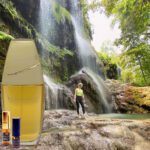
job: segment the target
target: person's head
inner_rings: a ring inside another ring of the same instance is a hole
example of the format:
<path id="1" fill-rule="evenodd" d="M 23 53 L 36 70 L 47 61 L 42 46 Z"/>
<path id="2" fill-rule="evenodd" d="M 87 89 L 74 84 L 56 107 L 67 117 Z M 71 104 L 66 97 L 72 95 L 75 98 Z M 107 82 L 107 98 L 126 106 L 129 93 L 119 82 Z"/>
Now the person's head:
<path id="1" fill-rule="evenodd" d="M 78 88 L 82 88 L 83 86 L 84 85 L 80 82 L 79 84 L 78 82 Z"/>

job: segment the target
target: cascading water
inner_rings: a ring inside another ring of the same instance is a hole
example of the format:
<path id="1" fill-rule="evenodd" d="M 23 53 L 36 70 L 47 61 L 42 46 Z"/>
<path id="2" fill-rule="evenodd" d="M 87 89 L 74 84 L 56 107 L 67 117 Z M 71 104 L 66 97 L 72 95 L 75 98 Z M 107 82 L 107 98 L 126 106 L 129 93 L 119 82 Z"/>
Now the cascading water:
<path id="1" fill-rule="evenodd" d="M 45 99 L 46 97 L 45 104 L 45 108 L 46 110 L 53 109 L 57 109 L 58 107 L 58 92 L 60 87 L 56 84 L 46 75 L 43 76 L 45 84 L 46 88 L 45 86 L 46 90 L 46 95 Z"/>
<path id="2" fill-rule="evenodd" d="M 40 5 L 39 22 L 39 30 L 42 35 L 49 41 L 51 40 L 51 34 L 50 34 L 53 28 L 51 9 L 52 9 L 53 5 L 54 2 L 50 0 L 40 0 Z M 61 90 L 61 87 L 55 83 L 54 83 L 52 79 L 46 75 L 44 75 L 43 78 L 44 78 L 46 94 L 45 92 L 45 109 L 48 110 L 52 109 L 56 109 L 60 108 L 60 105 L 58 100 L 59 94 Z M 43 52 L 42 54 L 42 58 L 46 58 L 46 53 Z"/>
<path id="3" fill-rule="evenodd" d="M 48 37 L 48 34 L 51 27 L 51 12 L 50 14 L 51 5 L 50 0 L 40 0 L 40 6 L 39 21 L 39 29 L 42 35 L 46 37 Z"/>
<path id="4" fill-rule="evenodd" d="M 88 71 L 88 75 L 89 73 L 95 83 L 96 83 L 99 94 L 100 100 L 102 103 L 105 110 L 105 112 L 110 112 L 111 108 L 108 103 L 104 85 L 103 80 L 100 80 L 98 76 L 96 75 L 98 72 L 97 57 L 95 52 L 91 45 L 90 40 L 86 35 L 84 29 L 84 25 L 82 16 L 82 12 L 79 6 L 80 3 L 79 0 L 72 0 L 71 15 L 72 23 L 73 25 L 75 30 L 74 35 L 76 42 L 76 43 L 78 50 L 78 55 L 80 60 L 83 67 L 86 67 L 93 71 Z M 40 31 L 42 35 L 46 37 L 50 42 L 51 40 L 51 36 L 52 36 L 51 32 L 54 32 L 51 30 L 55 30 L 55 26 L 53 25 L 52 12 L 51 10 L 55 1 L 51 0 L 40 0 L 40 18 L 39 22 L 40 26 Z M 44 74 L 44 78 L 46 85 L 46 109 L 55 109 L 60 108 L 59 105 L 63 106 L 63 104 L 59 104 L 62 102 L 61 101 L 58 97 L 60 89 L 62 91 L 61 86 L 56 84 L 45 75 Z"/>
<path id="5" fill-rule="evenodd" d="M 92 69 L 92 70 L 97 71 L 96 58 L 96 54 L 95 54 L 93 49 L 90 43 L 90 41 L 86 36 L 83 26 L 82 12 L 79 6 L 77 5 L 79 5 L 79 1 L 77 0 L 73 0 L 73 2 L 71 10 L 71 16 L 72 22 L 75 30 L 74 37 L 75 35 L 76 44 L 78 49 L 79 57 L 83 67 L 85 67 L 85 66 Z"/>
<path id="6" fill-rule="evenodd" d="M 45 108 L 46 110 L 55 109 L 59 109 L 68 108 L 68 105 L 70 105 L 71 101 L 72 92 L 65 86 L 60 84 L 56 84 L 51 78 L 50 80 L 50 77 L 44 74 L 43 76 L 45 84 L 46 93 L 45 94 Z"/>
<path id="7" fill-rule="evenodd" d="M 72 16 L 71 19 L 72 17 L 72 22 L 74 26 L 75 30 L 75 37 L 77 46 L 79 51 L 78 50 L 79 54 L 79 57 L 83 67 L 88 67 L 92 69 L 92 70 L 96 72 L 97 71 L 96 56 L 93 50 L 92 49 L 91 44 L 90 46 L 90 41 L 88 39 L 84 38 L 83 31 L 81 27 L 80 29 L 80 24 L 76 21 L 75 17 Z"/>
<path id="8" fill-rule="evenodd" d="M 72 17 L 72 21 L 75 31 L 74 35 L 76 40 L 76 44 L 78 48 L 79 58 L 81 59 L 82 65 L 83 67 L 87 67 L 88 69 L 88 74 L 90 74 L 90 75 L 95 83 L 96 83 L 98 91 L 100 96 L 100 100 L 102 103 L 104 108 L 107 113 L 111 112 L 111 106 L 108 102 L 107 98 L 107 94 L 104 89 L 106 89 L 104 82 L 100 77 L 100 76 L 97 75 L 98 71 L 97 62 L 97 58 L 95 53 L 91 45 L 90 40 L 86 37 L 85 32 L 83 27 L 83 23 L 82 12 L 79 5 L 79 0 L 73 0 L 73 3 L 71 11 Z M 91 70 L 93 71 L 90 71 Z"/>
<path id="9" fill-rule="evenodd" d="M 95 83 L 97 91 L 99 92 L 97 92 L 99 96 L 99 97 L 101 100 L 102 106 L 103 104 L 103 112 L 109 113 L 113 110 L 112 109 L 111 103 L 108 102 L 108 99 L 110 99 L 110 94 L 109 96 L 108 90 L 102 78 L 97 74 L 88 68 L 85 68 L 81 69 L 80 73 L 84 73 L 83 72 L 85 73 L 92 78 L 93 82 L 94 83 Z"/>

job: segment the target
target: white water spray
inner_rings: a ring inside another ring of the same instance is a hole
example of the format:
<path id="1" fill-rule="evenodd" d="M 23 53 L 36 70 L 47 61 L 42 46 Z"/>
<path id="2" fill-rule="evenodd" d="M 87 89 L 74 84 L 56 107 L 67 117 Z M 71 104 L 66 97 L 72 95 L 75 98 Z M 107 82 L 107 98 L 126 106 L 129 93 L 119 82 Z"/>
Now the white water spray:
<path id="1" fill-rule="evenodd" d="M 40 0 L 40 13 L 39 17 L 40 29 L 41 34 L 47 38 L 47 37 L 49 33 L 49 31 L 51 27 L 51 12 L 50 14 L 51 5 L 50 0 Z"/>
<path id="2" fill-rule="evenodd" d="M 52 28 L 52 17 L 51 10 L 53 5 L 53 1 L 49 0 L 40 0 L 40 5 L 39 22 L 39 28 L 40 32 L 46 39 L 50 39 L 49 34 L 51 32 Z M 52 80 L 49 76 L 45 75 L 42 77 L 44 78 L 46 94 L 45 97 L 45 109 L 47 110 L 54 109 L 58 109 L 59 105 L 58 99 L 59 91 L 62 88 Z M 45 58 L 46 57 L 45 55 L 47 54 L 43 53 L 42 54 L 43 56 L 41 57 Z"/>
<path id="3" fill-rule="evenodd" d="M 73 2 L 71 12 L 72 17 L 71 15 L 72 22 L 75 30 L 74 36 L 76 41 L 76 44 L 78 49 L 79 57 L 83 67 L 87 67 L 96 72 L 97 72 L 97 66 L 96 61 L 97 61 L 96 59 L 97 57 L 93 48 L 91 45 L 90 39 L 88 38 L 87 37 L 87 36 L 84 29 L 84 24 L 82 16 L 82 12 L 79 6 L 79 1 L 77 0 L 73 0 Z"/>
<path id="4" fill-rule="evenodd" d="M 74 35 L 76 42 L 76 43 L 78 50 L 80 60 L 83 67 L 86 67 L 92 70 L 96 73 L 98 72 L 97 62 L 97 58 L 96 54 L 91 45 L 90 41 L 91 40 L 87 38 L 84 29 L 83 19 L 82 16 L 82 12 L 79 6 L 80 3 L 79 0 L 74 0 L 71 2 L 73 2 L 71 11 L 71 15 L 72 23 L 74 27 L 75 30 Z M 53 28 L 52 25 L 52 15 L 50 10 L 54 1 L 52 0 L 40 0 L 40 31 L 42 35 L 49 39 L 51 38 L 47 36 L 49 35 L 49 34 Z M 45 75 L 44 74 L 44 78 L 46 85 L 46 109 L 57 109 L 59 104 L 58 97 L 58 92 L 61 86 L 60 86 L 56 84 L 50 79 Z M 107 101 L 106 95 L 104 91 L 103 92 L 104 84 L 101 79 L 101 82 L 99 79 L 95 74 L 88 71 L 93 80 L 97 85 L 100 97 L 100 101 L 102 101 L 102 103 L 107 112 L 111 112 L 109 111 L 111 110 Z"/>
<path id="5" fill-rule="evenodd" d="M 84 29 L 83 31 L 81 26 L 80 28 L 80 25 L 72 15 L 71 19 L 72 17 L 72 21 L 75 31 L 75 38 L 78 49 L 79 57 L 81 62 L 84 67 L 86 66 L 87 67 L 95 71 L 97 70 L 96 57 L 96 56 L 91 46 L 91 44 L 89 40 L 90 39 L 85 38 L 84 31 Z"/>
<path id="6" fill-rule="evenodd" d="M 103 80 L 99 75 L 92 71 L 88 68 L 84 68 L 80 70 L 81 74 L 83 72 L 85 73 L 92 78 L 93 82 L 94 84 L 95 82 L 96 87 L 95 87 L 98 92 L 98 93 L 100 100 L 104 107 L 103 109 L 105 109 L 102 111 L 109 113 L 113 110 L 112 109 L 111 105 L 108 101 L 107 99 L 108 99 L 110 95 L 109 96 L 108 90 Z"/>
<path id="7" fill-rule="evenodd" d="M 78 48 L 79 57 L 81 60 L 83 67 L 89 68 L 85 70 L 92 78 L 94 82 L 97 86 L 98 93 L 100 98 L 100 100 L 102 103 L 104 108 L 107 113 L 111 112 L 111 105 L 108 103 L 106 90 L 103 89 L 107 89 L 105 86 L 104 82 L 101 78 L 97 73 L 98 73 L 97 61 L 97 57 L 94 50 L 93 49 L 91 45 L 90 40 L 86 37 L 85 32 L 83 26 L 84 26 L 83 23 L 82 12 L 79 5 L 79 0 L 73 0 L 72 11 L 71 10 L 72 18 L 72 22 L 75 30 L 74 37 L 75 35 L 76 44 Z"/>
<path id="8" fill-rule="evenodd" d="M 46 83 L 45 87 L 46 85 L 46 105 L 45 105 L 47 110 L 52 109 L 57 109 L 58 107 L 58 92 L 60 88 L 60 86 L 56 84 L 46 75 L 43 76 L 44 80 L 45 84 Z"/>

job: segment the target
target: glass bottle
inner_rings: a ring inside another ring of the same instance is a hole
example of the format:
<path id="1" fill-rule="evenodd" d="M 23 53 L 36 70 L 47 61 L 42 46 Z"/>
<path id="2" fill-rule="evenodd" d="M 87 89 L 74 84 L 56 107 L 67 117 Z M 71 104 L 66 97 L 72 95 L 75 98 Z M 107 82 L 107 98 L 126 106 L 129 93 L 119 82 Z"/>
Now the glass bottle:
<path id="1" fill-rule="evenodd" d="M 2 110 L 5 110 L 10 111 L 11 115 L 11 119 L 14 117 L 19 117 L 21 120 L 20 129 L 21 127 L 21 132 L 20 138 L 21 144 L 25 145 L 29 145 L 36 144 L 40 135 L 42 126 L 43 115 L 44 105 L 44 87 L 42 71 L 39 58 L 35 44 L 33 40 L 20 39 L 18 40 L 12 40 L 9 47 L 4 68 L 4 70 L 2 80 Z M 10 127 L 12 128 L 12 123 L 11 121 Z"/>

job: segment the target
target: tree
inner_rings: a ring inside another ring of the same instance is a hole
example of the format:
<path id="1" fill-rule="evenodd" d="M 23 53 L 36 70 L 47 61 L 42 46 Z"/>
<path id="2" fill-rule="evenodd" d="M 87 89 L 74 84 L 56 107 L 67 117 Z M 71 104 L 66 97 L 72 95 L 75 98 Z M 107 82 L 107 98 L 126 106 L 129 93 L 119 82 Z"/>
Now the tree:
<path id="1" fill-rule="evenodd" d="M 117 64 L 118 62 L 117 56 L 115 55 L 109 55 L 107 52 L 107 48 L 106 50 L 104 49 L 100 50 L 102 51 L 97 52 L 97 54 L 99 58 L 103 64 L 104 68 L 104 72 L 105 76 L 106 77 L 110 79 L 118 79 L 120 76 L 118 70 L 119 69 Z M 103 46 L 102 48 L 104 48 Z"/>
<path id="2" fill-rule="evenodd" d="M 135 82 L 139 81 L 139 84 L 148 85 L 150 84 L 150 48 L 148 40 L 150 36 L 149 27 L 150 29 L 150 24 L 149 15 L 150 5 L 149 0 L 102 0 L 100 6 L 101 7 L 103 6 L 105 9 L 105 13 L 109 16 L 114 16 L 114 23 L 119 21 L 120 25 L 119 27 L 121 30 L 121 36 L 120 38 L 116 40 L 115 44 L 118 45 L 123 45 L 124 49 L 123 53 L 121 57 L 122 63 L 122 65 L 124 69 L 132 71 L 135 75 L 134 77 L 136 78 Z"/>

